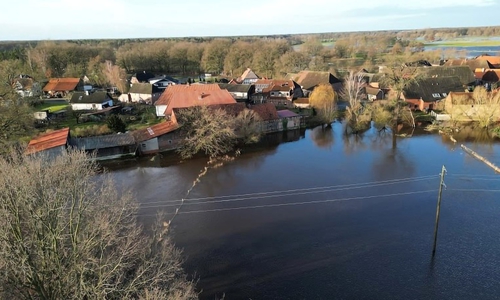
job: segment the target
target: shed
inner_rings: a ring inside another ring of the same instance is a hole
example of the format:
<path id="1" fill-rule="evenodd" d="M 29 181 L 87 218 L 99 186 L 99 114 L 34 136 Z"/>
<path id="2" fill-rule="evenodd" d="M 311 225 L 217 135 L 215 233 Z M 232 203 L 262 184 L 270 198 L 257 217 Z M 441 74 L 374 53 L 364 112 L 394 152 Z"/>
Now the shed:
<path id="1" fill-rule="evenodd" d="M 93 155 L 96 160 L 114 159 L 122 157 L 135 155 L 137 149 L 134 137 L 131 133 L 125 133 L 123 134 L 114 134 L 101 136 L 97 136 L 78 138 L 70 138 L 69 145 Z"/>
<path id="2" fill-rule="evenodd" d="M 51 159 L 63 153 L 67 149 L 70 129 L 68 128 L 64 128 L 62 129 L 46 133 L 38 136 L 34 138 L 29 142 L 28 146 L 25 151 L 25 154 L 30 155 L 37 153 L 45 155 Z"/>

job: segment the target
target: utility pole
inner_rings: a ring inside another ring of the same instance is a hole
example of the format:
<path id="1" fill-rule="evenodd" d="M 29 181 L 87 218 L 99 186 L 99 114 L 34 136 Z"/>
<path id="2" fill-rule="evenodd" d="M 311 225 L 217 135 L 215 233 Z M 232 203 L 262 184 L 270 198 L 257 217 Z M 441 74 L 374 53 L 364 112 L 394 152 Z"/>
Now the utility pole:
<path id="1" fill-rule="evenodd" d="M 443 164 L 440 179 L 440 180 L 437 205 L 436 212 L 436 216 L 434 234 L 434 240 L 432 253 L 432 257 L 434 257 L 435 256 L 437 241 L 438 228 L 439 224 L 440 210 L 442 194 L 443 186 L 445 187 L 444 181 L 444 177 L 446 173 L 446 169 L 444 165 Z"/>

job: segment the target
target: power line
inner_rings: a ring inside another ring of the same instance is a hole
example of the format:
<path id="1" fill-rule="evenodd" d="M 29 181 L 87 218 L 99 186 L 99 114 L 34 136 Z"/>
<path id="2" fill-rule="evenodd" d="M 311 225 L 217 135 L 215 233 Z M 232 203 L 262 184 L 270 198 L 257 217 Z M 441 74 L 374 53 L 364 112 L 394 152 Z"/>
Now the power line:
<path id="1" fill-rule="evenodd" d="M 447 176 L 458 177 L 476 178 L 499 178 L 499 175 L 480 175 L 462 174 L 447 174 Z"/>
<path id="2" fill-rule="evenodd" d="M 497 190 L 489 189 L 447 189 L 447 191 L 453 191 L 470 192 L 500 192 L 500 190 L 496 189 Z"/>
<path id="3" fill-rule="evenodd" d="M 363 183 L 359 183 L 340 185 L 319 187 L 296 189 L 252 193 L 227 195 L 223 196 L 204 197 L 175 200 L 170 200 L 151 202 L 146 204 L 162 204 L 162 206 L 173 206 L 176 204 L 166 205 L 165 203 L 185 202 L 183 203 L 190 202 L 208 200 L 219 200 L 225 202 L 219 199 L 236 198 L 244 200 L 250 199 L 261 198 L 279 197 L 294 195 L 299 195 L 343 190 L 350 189 L 360 189 L 394 184 L 407 183 L 417 181 L 422 181 L 436 178 L 439 175 L 428 175 L 430 176 L 425 176 L 409 178 L 394 179 L 382 181 L 378 181 Z M 247 198 L 240 198 L 245 197 Z"/>
<path id="4" fill-rule="evenodd" d="M 205 210 L 185 211 L 179 211 L 178 214 L 189 214 L 211 212 L 231 211 L 236 210 L 256 209 L 263 208 L 272 208 L 277 207 L 292 206 L 312 204 L 317 204 L 324 203 L 345 201 L 352 200 L 357 200 L 377 198 L 389 197 L 409 195 L 435 192 L 438 190 L 434 189 L 433 190 L 419 191 L 400 193 L 366 196 L 345 198 L 333 199 L 298 202 L 271 204 L 248 206 L 227 208 L 209 209 Z M 152 216 L 154 215 L 148 214 L 143 215 L 139 214 L 136 216 L 141 217 Z"/>
<path id="5" fill-rule="evenodd" d="M 322 193 L 346 190 L 358 189 L 376 187 L 383 185 L 396 184 L 427 180 L 429 179 L 419 179 L 415 180 L 411 180 L 389 183 L 380 184 L 376 184 L 368 186 L 348 187 L 339 188 L 322 190 L 318 190 L 299 192 L 287 192 L 279 194 L 262 195 L 249 194 L 253 196 L 238 198 L 239 197 L 232 198 L 228 198 L 224 196 L 225 199 L 207 201 L 195 202 L 190 199 L 188 199 L 182 203 L 185 205 L 190 205 L 213 204 L 218 203 L 237 202 L 241 201 L 258 199 L 258 200 L 266 198 L 275 198 L 289 196 L 296 196 L 301 195 Z M 178 206 L 178 204 L 160 204 L 158 205 L 141 205 L 141 208 L 152 208 L 169 207 Z"/>

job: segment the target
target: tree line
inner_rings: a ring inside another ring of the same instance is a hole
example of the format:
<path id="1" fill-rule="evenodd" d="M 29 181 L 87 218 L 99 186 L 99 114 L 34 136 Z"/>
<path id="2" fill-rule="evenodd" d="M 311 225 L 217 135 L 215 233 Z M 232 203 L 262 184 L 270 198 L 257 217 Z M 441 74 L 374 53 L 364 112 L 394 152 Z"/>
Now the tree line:
<path id="1" fill-rule="evenodd" d="M 127 74 L 147 70 L 152 72 L 185 75 L 197 75 L 204 72 L 237 77 L 249 66 L 262 76 L 268 77 L 277 76 L 305 69 L 336 72 L 353 66 L 371 68 L 376 64 L 383 63 L 387 54 L 419 54 L 418 59 L 425 59 L 435 62 L 447 55 L 441 51 L 427 51 L 423 53 L 425 42 L 458 37 L 477 35 L 488 36 L 500 35 L 500 27 L 480 27 L 478 28 L 436 29 L 343 33 L 328 33 L 301 35 L 286 35 L 255 37 L 199 38 L 133 39 L 125 40 L 82 40 L 26 42 L 0 42 L 0 60 L 15 60 L 20 61 L 24 71 L 38 79 L 53 77 L 78 77 L 86 75 L 97 84 L 115 84 L 103 73 L 110 64 L 118 66 Z M 455 51 L 454 56 L 463 55 Z"/>

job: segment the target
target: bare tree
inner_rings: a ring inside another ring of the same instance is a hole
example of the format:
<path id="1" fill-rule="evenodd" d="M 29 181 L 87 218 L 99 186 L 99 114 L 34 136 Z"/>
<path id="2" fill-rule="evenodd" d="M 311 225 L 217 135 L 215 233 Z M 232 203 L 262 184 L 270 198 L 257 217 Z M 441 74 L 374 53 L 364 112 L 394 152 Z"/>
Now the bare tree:
<path id="1" fill-rule="evenodd" d="M 349 126 L 353 133 L 357 133 L 362 130 L 369 127 L 371 119 L 371 114 L 367 106 L 363 105 L 362 101 L 363 95 L 363 89 L 365 85 L 364 74 L 361 72 L 356 72 L 350 71 L 347 77 L 345 78 L 342 91 L 340 93 L 341 98 L 349 103 L 348 107 L 346 109 L 346 115 L 347 125 Z"/>
<path id="2" fill-rule="evenodd" d="M 234 129 L 235 127 L 235 133 L 238 138 L 242 143 L 247 144 L 255 143 L 259 141 L 262 134 L 261 126 L 260 125 L 262 120 L 258 114 L 253 110 L 245 109 L 239 113 L 235 120 Z"/>
<path id="3" fill-rule="evenodd" d="M 197 299 L 193 283 L 187 280 L 182 270 L 180 252 L 174 247 L 167 234 L 168 227 L 155 226 L 149 236 L 136 221 L 138 206 L 130 193 L 117 191 L 111 177 L 105 174 L 96 177 L 98 169 L 96 164 L 89 161 L 84 153 L 70 151 L 50 160 L 42 155 L 27 156 L 14 153 L 7 159 L 0 158 L 0 257 L 0 296 L 4 299 L 153 299 L 152 294 L 160 299 Z"/>
<path id="4" fill-rule="evenodd" d="M 214 158 L 233 150 L 237 137 L 234 130 L 234 118 L 230 117 L 222 108 L 211 108 L 204 105 L 202 106 L 196 106 L 177 110 L 175 114 L 178 121 L 181 126 L 181 131 L 184 136 L 181 146 L 178 150 L 182 157 L 187 158 L 191 157 L 199 152 L 203 152 L 211 158 Z"/>

